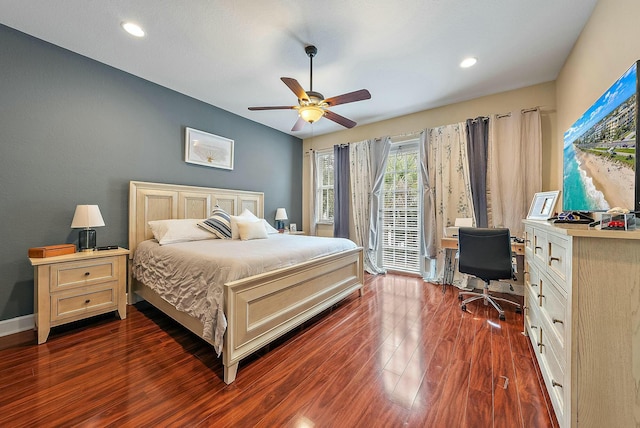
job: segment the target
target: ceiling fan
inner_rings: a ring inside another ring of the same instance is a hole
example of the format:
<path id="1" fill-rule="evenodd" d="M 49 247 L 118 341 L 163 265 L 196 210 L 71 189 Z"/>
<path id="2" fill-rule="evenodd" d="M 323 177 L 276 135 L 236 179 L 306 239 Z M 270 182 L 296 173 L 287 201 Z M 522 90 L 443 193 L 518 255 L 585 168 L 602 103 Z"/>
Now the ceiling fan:
<path id="1" fill-rule="evenodd" d="M 290 109 L 297 110 L 299 115 L 298 119 L 294 125 L 291 131 L 300 131 L 306 122 L 313 123 L 324 117 L 341 125 L 347 128 L 355 127 L 357 123 L 345 117 L 332 112 L 329 108 L 340 104 L 344 104 L 363 100 L 370 99 L 371 95 L 368 90 L 364 89 L 332 97 L 325 99 L 321 93 L 313 91 L 313 58 L 317 53 L 317 49 L 314 45 L 305 46 L 305 51 L 310 60 L 310 91 L 305 91 L 295 78 L 283 77 L 281 79 L 298 98 L 298 106 L 292 106 L 248 107 L 251 111 L 262 110 L 267 110 Z"/>

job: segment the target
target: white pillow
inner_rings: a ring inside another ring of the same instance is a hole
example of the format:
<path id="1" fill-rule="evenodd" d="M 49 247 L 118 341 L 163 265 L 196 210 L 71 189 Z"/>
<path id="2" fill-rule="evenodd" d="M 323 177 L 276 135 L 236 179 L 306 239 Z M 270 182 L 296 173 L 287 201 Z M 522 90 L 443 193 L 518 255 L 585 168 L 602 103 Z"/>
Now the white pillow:
<path id="1" fill-rule="evenodd" d="M 269 224 L 266 220 L 267 219 L 262 219 L 262 221 L 264 224 L 265 229 L 268 235 L 269 234 L 275 234 L 279 233 L 279 231 Z"/>
<path id="2" fill-rule="evenodd" d="M 248 240 L 259 239 L 264 239 L 268 238 L 266 230 L 262 222 L 260 221 L 255 221 L 251 222 L 242 222 L 236 223 L 239 231 L 240 239 L 244 241 Z"/>
<path id="3" fill-rule="evenodd" d="M 261 220 L 257 218 L 253 218 L 246 216 L 230 216 L 231 222 L 231 239 L 236 240 L 240 238 L 238 227 L 239 223 L 254 223 L 254 222 L 258 223 L 263 224 Z"/>
<path id="4" fill-rule="evenodd" d="M 242 217 L 254 218 L 252 219 L 257 220 L 260 219 L 248 209 L 246 207 L 240 215 Z"/>
<path id="5" fill-rule="evenodd" d="M 165 245 L 174 243 L 209 239 L 213 239 L 217 238 L 214 234 L 199 227 L 198 224 L 203 219 L 172 219 L 168 220 L 161 220 L 149 221 L 148 223 L 153 233 L 154 237 L 161 245 Z"/>

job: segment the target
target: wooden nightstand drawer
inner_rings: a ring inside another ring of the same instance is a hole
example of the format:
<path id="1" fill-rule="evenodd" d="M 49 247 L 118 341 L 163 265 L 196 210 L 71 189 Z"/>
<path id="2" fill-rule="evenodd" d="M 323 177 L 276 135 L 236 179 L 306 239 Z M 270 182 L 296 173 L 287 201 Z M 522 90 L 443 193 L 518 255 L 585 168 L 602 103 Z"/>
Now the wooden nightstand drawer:
<path id="1" fill-rule="evenodd" d="M 76 289 L 71 292 L 58 293 L 51 297 L 51 321 L 53 326 L 57 320 L 63 320 L 68 321 L 70 317 L 80 319 L 87 316 L 92 312 L 102 313 L 109 310 L 113 310 L 117 309 L 118 298 L 117 281 L 111 283 L 99 286 Z"/>
<path id="2" fill-rule="evenodd" d="M 50 271 L 50 289 L 52 292 L 70 288 L 105 282 L 113 281 L 117 279 L 117 266 L 115 257 L 97 259 L 63 263 L 52 265 Z"/>

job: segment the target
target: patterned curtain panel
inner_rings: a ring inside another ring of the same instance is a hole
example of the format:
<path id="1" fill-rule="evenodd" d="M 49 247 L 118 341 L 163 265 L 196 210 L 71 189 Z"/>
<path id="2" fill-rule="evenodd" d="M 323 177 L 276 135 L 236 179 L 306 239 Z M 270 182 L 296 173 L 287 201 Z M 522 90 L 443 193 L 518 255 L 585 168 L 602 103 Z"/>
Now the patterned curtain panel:
<path id="1" fill-rule="evenodd" d="M 488 189 L 489 213 L 489 224 L 493 227 L 509 227 L 512 236 L 522 237 L 524 230 L 522 219 L 526 217 L 534 194 L 542 190 L 542 181 L 541 163 L 542 155 L 542 139 L 540 115 L 539 109 L 523 112 L 514 112 L 504 115 L 494 115 L 490 121 Z"/>
<path id="2" fill-rule="evenodd" d="M 474 218 L 474 213 L 469 174 L 469 162 L 467 150 L 466 124 L 462 122 L 427 130 L 427 135 L 425 140 L 428 164 L 429 183 L 433 190 L 434 198 L 435 226 L 435 238 L 439 248 L 437 252 L 435 265 L 431 271 L 425 274 L 425 279 L 431 282 L 443 282 L 445 251 L 439 244 L 444 234 L 445 227 L 454 225 L 456 218 Z M 458 274 L 454 281 L 454 286 L 465 286 L 466 276 Z"/>
<path id="3" fill-rule="evenodd" d="M 370 196 L 373 185 L 373 178 L 371 166 L 370 146 L 373 141 L 370 140 L 349 144 L 351 188 L 352 212 L 353 228 L 355 235 L 353 240 L 358 245 L 364 247 L 364 268 L 368 273 L 375 274 L 384 273 L 384 269 L 379 267 L 376 254 L 369 250 L 370 204 Z"/>

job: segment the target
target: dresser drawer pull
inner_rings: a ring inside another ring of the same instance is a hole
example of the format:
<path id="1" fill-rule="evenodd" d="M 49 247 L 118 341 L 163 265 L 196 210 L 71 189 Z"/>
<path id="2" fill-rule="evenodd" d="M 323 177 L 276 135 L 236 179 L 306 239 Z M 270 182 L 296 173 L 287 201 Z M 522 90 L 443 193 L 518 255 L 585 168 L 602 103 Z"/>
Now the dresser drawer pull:
<path id="1" fill-rule="evenodd" d="M 539 348 L 539 352 L 542 353 L 543 351 L 543 349 L 545 345 L 543 343 L 539 342 L 538 341 L 537 345 Z"/>
<path id="2" fill-rule="evenodd" d="M 539 327 L 535 325 L 533 325 L 529 326 L 533 329 L 537 329 Z"/>
<path id="3" fill-rule="evenodd" d="M 559 383 L 552 379 L 552 387 L 558 387 L 563 388 L 563 385 Z"/>
<path id="4" fill-rule="evenodd" d="M 561 258 L 554 257 L 550 257 L 550 263 L 554 261 L 558 261 L 559 263 L 560 259 Z"/>
<path id="5" fill-rule="evenodd" d="M 83 275 L 88 276 L 90 275 L 90 272 L 84 272 L 86 273 Z"/>
<path id="6" fill-rule="evenodd" d="M 537 296 L 540 300 L 541 299 L 546 297 L 542 294 L 537 294 Z"/>
<path id="7" fill-rule="evenodd" d="M 552 321 L 554 324 L 557 323 L 564 324 L 563 320 L 558 319 L 554 318 L 553 317 Z"/>
<path id="8" fill-rule="evenodd" d="M 540 250 L 542 250 L 542 247 L 538 246 L 536 246 L 535 249 L 535 251 Z"/>
<path id="9" fill-rule="evenodd" d="M 85 304 L 89 304 L 91 301 L 92 300 L 89 299 L 85 300 Z"/>

